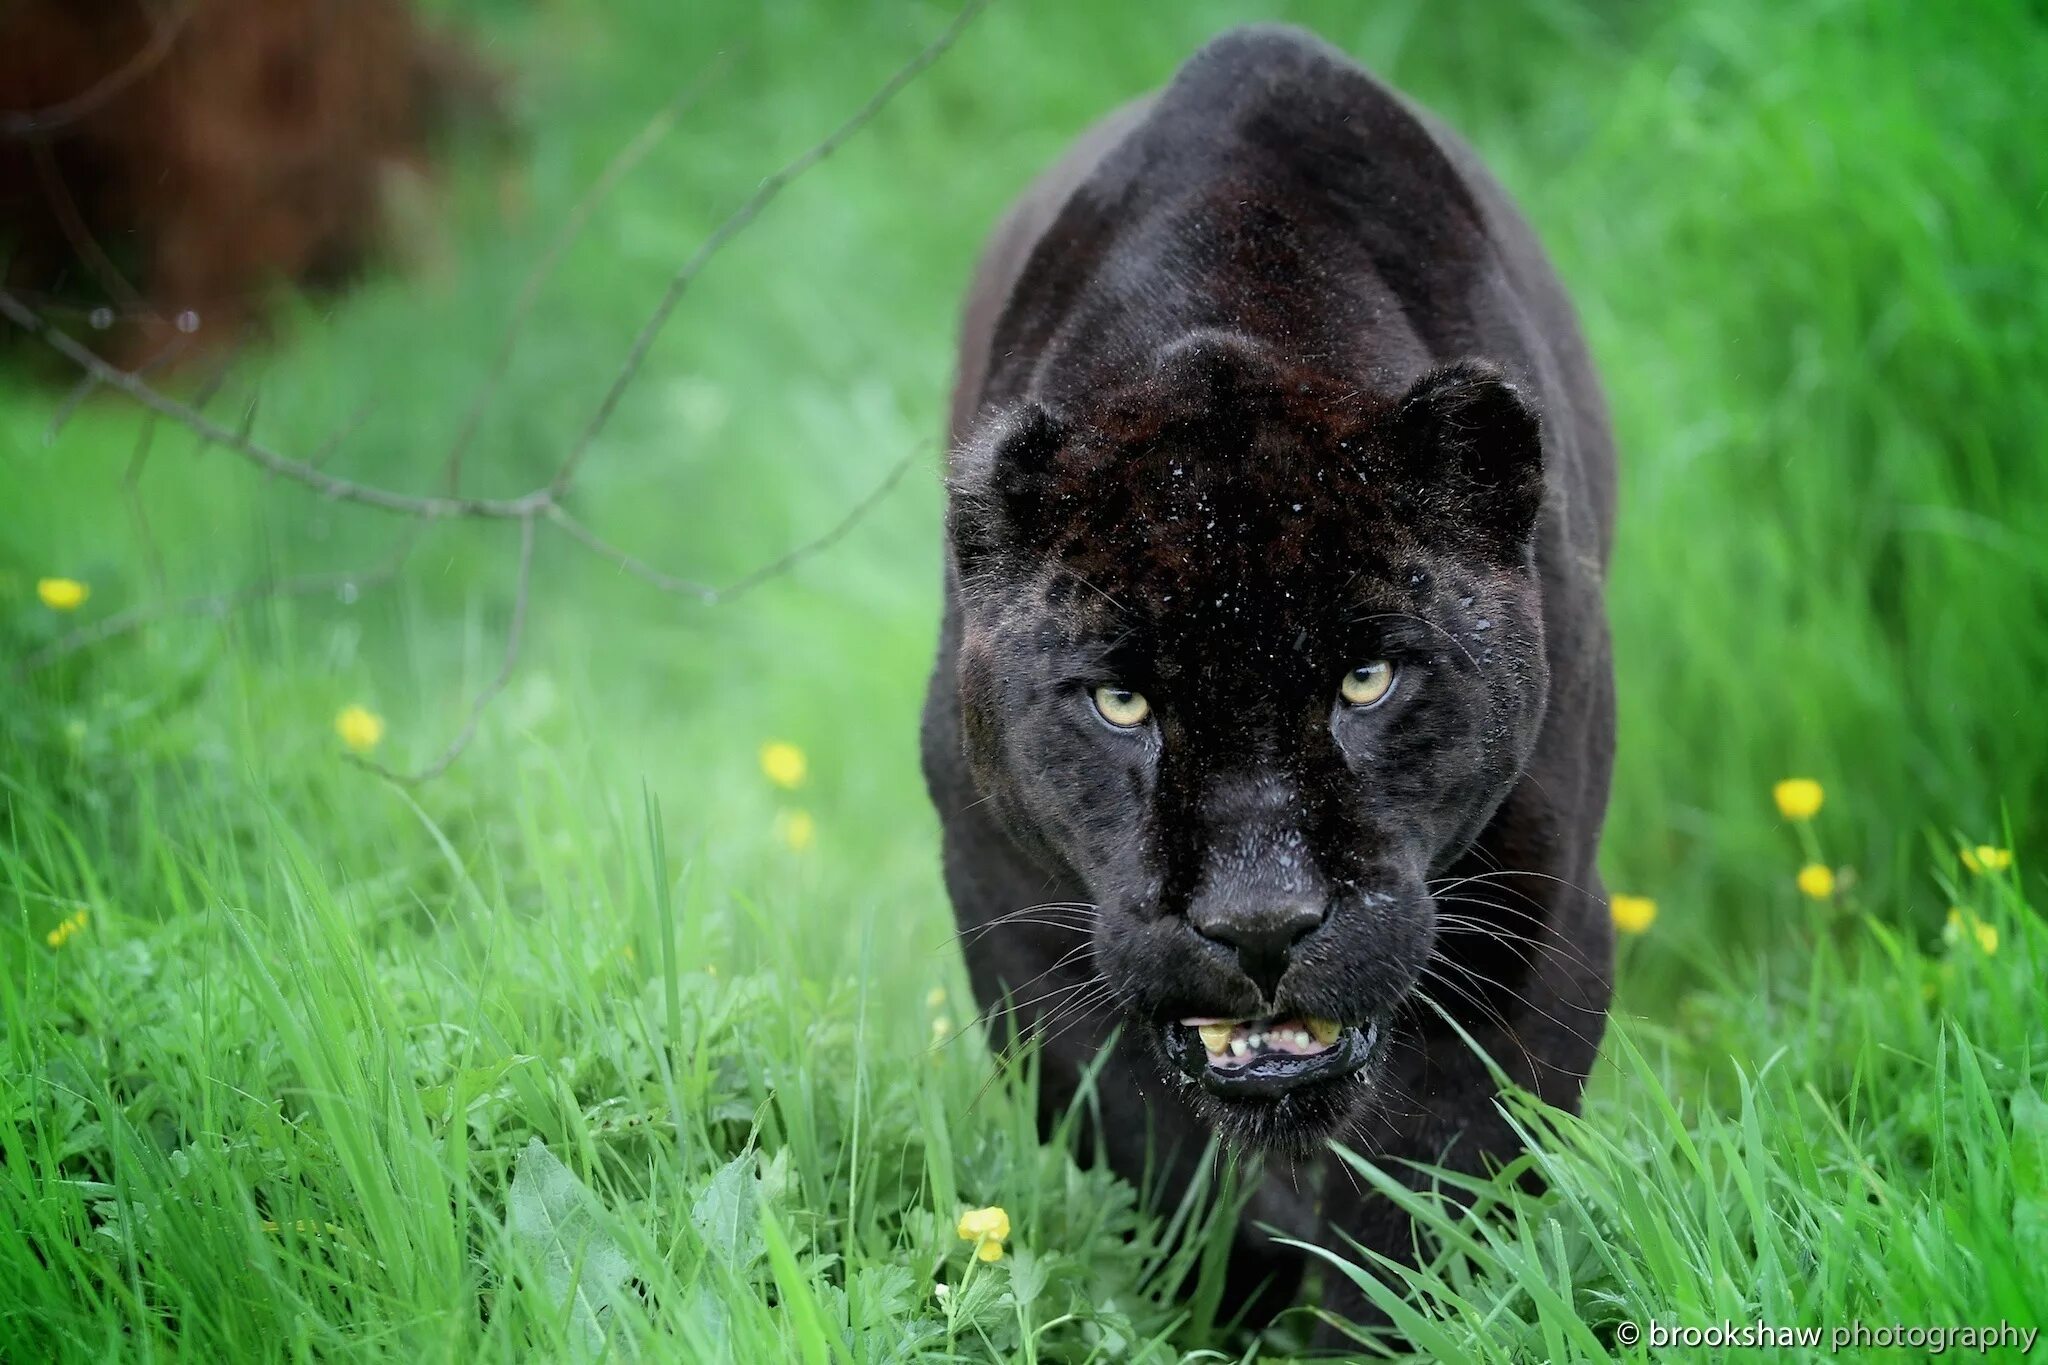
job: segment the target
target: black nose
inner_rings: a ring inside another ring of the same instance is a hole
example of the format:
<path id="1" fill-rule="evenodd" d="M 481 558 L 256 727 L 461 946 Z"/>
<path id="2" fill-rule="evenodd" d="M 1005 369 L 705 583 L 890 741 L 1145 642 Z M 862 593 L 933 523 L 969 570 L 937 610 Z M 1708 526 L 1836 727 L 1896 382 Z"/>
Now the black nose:
<path id="1" fill-rule="evenodd" d="M 1235 948 L 1241 967 L 1268 999 L 1274 996 L 1278 982 L 1286 970 L 1291 949 L 1324 922 L 1329 907 L 1326 900 L 1271 898 L 1245 909 L 1224 911 L 1220 907 L 1204 906 L 1195 909 L 1189 921 L 1200 935 Z"/>

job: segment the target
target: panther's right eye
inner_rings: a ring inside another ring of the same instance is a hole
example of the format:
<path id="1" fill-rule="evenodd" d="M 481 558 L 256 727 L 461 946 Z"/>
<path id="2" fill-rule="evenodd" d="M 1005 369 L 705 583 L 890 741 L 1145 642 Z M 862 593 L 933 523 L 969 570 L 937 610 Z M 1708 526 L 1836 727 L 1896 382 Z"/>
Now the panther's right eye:
<path id="1" fill-rule="evenodd" d="M 1142 725 L 1151 717 L 1151 705 L 1143 694 L 1114 685 L 1103 685 L 1094 688 L 1091 697 L 1096 710 L 1106 722 L 1120 729 L 1134 729 Z"/>
<path id="2" fill-rule="evenodd" d="M 1373 706 L 1385 698 L 1393 685 L 1394 671 L 1392 664 L 1385 660 L 1375 660 L 1356 667 L 1345 675 L 1340 685 L 1340 694 L 1347 704 L 1361 709 Z"/>

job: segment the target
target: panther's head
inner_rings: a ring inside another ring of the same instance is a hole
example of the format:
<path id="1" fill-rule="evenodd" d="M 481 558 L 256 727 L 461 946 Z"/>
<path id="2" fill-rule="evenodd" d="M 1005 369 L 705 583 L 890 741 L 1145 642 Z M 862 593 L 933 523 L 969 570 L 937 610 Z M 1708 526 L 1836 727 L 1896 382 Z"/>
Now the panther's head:
<path id="1" fill-rule="evenodd" d="M 1371 1092 L 1396 1011 L 1416 987 L 1437 933 L 1428 877 L 1477 835 L 1518 777 L 1535 743 L 1549 685 L 1531 537 L 1544 490 L 1537 418 L 1494 368 L 1470 361 L 1435 370 L 1391 400 L 1289 368 L 1243 337 L 1205 332 L 1167 349 L 1145 375 L 1069 411 L 1028 403 L 997 417 L 956 459 L 949 531 L 963 608 L 958 680 L 969 759 L 978 785 L 1021 846 L 1083 881 L 1096 908 L 1092 952 L 1123 1013 L 1226 1137 L 1252 1144 L 1301 1147 L 1334 1133 Z"/>

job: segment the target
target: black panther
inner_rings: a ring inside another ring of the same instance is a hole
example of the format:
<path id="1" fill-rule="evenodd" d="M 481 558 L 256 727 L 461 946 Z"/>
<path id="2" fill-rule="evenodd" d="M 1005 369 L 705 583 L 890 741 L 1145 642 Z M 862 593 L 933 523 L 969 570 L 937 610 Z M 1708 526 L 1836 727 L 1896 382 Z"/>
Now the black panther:
<path id="1" fill-rule="evenodd" d="M 1335 1140 L 1414 1180 L 1410 1160 L 1483 1173 L 1519 1150 L 1483 1052 L 1518 1085 L 1575 1108 L 1606 1023 L 1613 941 L 1594 860 L 1613 764 L 1612 666 L 1602 596 L 1614 515 L 1614 458 L 1603 399 L 1571 305 L 1530 229 L 1473 152 L 1442 124 L 1312 35 L 1282 27 L 1228 31 L 1194 55 L 1163 90 L 1109 115 L 1025 192 L 992 235 L 966 301 L 951 419 L 944 616 L 924 717 L 922 761 L 944 832 L 944 868 L 978 995 L 1017 1034 L 1040 1041 L 1045 1122 L 1064 1116 L 1091 1070 L 1092 1143 L 1127 1175 L 1186 1181 L 1212 1133 L 1264 1156 L 1234 1251 L 1230 1291 L 1255 1312 L 1289 1302 L 1304 1266 L 1266 1227 L 1342 1250 L 1342 1233 L 1396 1259 L 1413 1259 L 1413 1230 L 1397 1208 L 1333 1174 Z"/>

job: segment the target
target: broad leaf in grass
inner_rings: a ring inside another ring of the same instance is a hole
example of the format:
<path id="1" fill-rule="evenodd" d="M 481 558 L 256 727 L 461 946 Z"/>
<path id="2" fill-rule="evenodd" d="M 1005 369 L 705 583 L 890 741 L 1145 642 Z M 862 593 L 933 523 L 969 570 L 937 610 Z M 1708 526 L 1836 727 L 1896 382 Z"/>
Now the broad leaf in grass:
<path id="1" fill-rule="evenodd" d="M 696 1200 L 691 1215 L 693 1225 L 711 1253 L 735 1271 L 744 1271 L 762 1256 L 764 1247 L 758 1224 L 756 1157 L 748 1150 L 717 1170 Z"/>
<path id="2" fill-rule="evenodd" d="M 592 1357 L 603 1353 L 616 1306 L 626 1300 L 634 1273 L 629 1259 L 600 1225 L 600 1206 L 595 1195 L 536 1137 L 519 1157 L 507 1199 L 507 1228 L 534 1264 L 542 1291 L 569 1311 L 571 1338 Z"/>
<path id="3" fill-rule="evenodd" d="M 2037 1267 L 2048 1262 L 2048 1102 L 2030 1088 L 2023 1088 L 2010 1100 L 2013 1119 L 2012 1168 L 2015 1195 L 2013 1213 L 2015 1240 L 2026 1262 Z"/>
<path id="4" fill-rule="evenodd" d="M 717 1170 L 693 1204 L 691 1219 L 698 1233 L 712 1254 L 735 1272 L 745 1272 L 761 1259 L 765 1249 L 759 1225 L 761 1206 L 778 1207 L 789 1185 L 787 1148 L 782 1150 L 770 1161 L 762 1162 L 754 1151 L 744 1152 Z"/>

